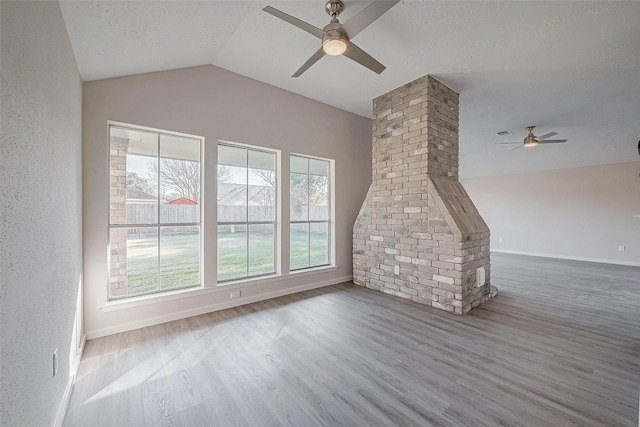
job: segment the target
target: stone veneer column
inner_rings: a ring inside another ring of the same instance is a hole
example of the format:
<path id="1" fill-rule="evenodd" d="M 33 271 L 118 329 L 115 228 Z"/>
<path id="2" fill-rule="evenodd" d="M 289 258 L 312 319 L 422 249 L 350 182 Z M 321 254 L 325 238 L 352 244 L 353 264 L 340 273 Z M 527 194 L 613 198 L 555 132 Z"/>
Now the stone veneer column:
<path id="1" fill-rule="evenodd" d="M 425 76 L 379 97 L 374 100 L 373 135 L 373 168 L 372 184 L 354 227 L 353 244 L 353 283 L 462 315 L 497 294 L 497 290 L 490 285 L 489 231 L 458 179 L 458 94 L 431 76 Z M 484 268 L 486 282 L 476 284 L 477 268 Z"/>
<path id="2" fill-rule="evenodd" d="M 110 146 L 110 224 L 127 224 L 126 211 L 126 160 L 129 140 L 124 138 L 111 137 Z M 110 231 L 110 277 L 109 287 L 111 296 L 127 295 L 127 228 L 117 229 L 113 227 Z"/>

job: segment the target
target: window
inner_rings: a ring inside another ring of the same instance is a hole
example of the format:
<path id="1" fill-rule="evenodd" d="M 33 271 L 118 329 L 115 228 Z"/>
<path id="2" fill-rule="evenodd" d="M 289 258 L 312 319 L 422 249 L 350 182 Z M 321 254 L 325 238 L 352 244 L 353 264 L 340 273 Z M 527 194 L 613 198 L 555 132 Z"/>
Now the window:
<path id="1" fill-rule="evenodd" d="M 219 143 L 218 148 L 218 182 L 217 277 L 219 281 L 258 276 L 275 273 L 276 237 L 276 153 L 227 143 Z"/>
<path id="2" fill-rule="evenodd" d="M 201 203 L 201 179 L 200 164 L 202 139 L 173 133 L 110 125 L 110 185 L 109 226 L 110 266 L 109 295 L 110 299 L 157 292 L 198 285 L 201 280 Z"/>
<path id="3" fill-rule="evenodd" d="M 290 269 L 294 270 L 330 264 L 330 208 L 329 179 L 330 161 L 306 157 L 298 155 L 290 155 Z"/>

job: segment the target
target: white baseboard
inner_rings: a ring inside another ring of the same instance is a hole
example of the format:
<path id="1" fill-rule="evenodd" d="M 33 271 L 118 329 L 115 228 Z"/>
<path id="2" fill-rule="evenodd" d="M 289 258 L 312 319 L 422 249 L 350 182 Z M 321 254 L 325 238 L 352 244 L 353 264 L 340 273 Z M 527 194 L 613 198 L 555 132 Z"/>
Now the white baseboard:
<path id="1" fill-rule="evenodd" d="M 73 376 L 69 376 L 67 384 L 64 393 L 63 398 L 54 421 L 54 427 L 61 427 L 63 423 L 66 413 L 70 398 L 73 385 Z"/>
<path id="2" fill-rule="evenodd" d="M 236 300 L 231 300 L 173 313 L 118 325 L 111 327 L 99 329 L 87 332 L 86 336 L 89 340 L 101 337 L 155 325 L 171 321 L 177 320 L 234 307 L 278 297 L 304 291 L 332 285 L 345 282 L 352 280 L 352 276 L 347 276 L 308 284 L 285 289 L 274 291 Z"/>
<path id="3" fill-rule="evenodd" d="M 61 403 L 58 409 L 54 423 L 54 427 L 61 427 L 64 421 L 69 403 L 73 386 L 80 364 L 85 346 L 86 341 L 87 337 L 84 334 L 77 359 L 74 365 L 67 382 Z"/>
<path id="4" fill-rule="evenodd" d="M 72 375 L 74 382 L 77 375 L 81 361 L 86 343 L 87 339 L 87 335 L 85 333 L 82 338 L 77 359 L 75 365 L 73 369 Z"/>
<path id="5" fill-rule="evenodd" d="M 519 251 L 506 250 L 498 249 L 491 249 L 491 252 L 511 254 L 522 255 L 560 259 L 600 263 L 640 267 L 640 262 L 636 262 L 615 260 L 598 259 L 594 258 L 580 257 L 561 255 L 550 254 Z"/>

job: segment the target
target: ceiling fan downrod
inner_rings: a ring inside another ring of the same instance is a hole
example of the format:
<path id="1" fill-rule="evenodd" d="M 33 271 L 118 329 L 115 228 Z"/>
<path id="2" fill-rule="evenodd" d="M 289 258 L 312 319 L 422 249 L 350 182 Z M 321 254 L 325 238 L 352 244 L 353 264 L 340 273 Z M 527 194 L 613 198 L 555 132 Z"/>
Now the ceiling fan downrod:
<path id="1" fill-rule="evenodd" d="M 537 126 L 528 126 L 527 129 L 530 132 L 524 140 L 524 144 L 523 142 L 524 147 L 532 147 L 538 144 L 539 141 L 537 137 L 533 134 L 533 129 Z"/>
<path id="2" fill-rule="evenodd" d="M 325 5 L 325 10 L 328 15 L 332 17 L 332 19 L 337 19 L 337 18 L 344 9 L 344 5 L 342 1 L 338 0 L 329 0 Z"/>

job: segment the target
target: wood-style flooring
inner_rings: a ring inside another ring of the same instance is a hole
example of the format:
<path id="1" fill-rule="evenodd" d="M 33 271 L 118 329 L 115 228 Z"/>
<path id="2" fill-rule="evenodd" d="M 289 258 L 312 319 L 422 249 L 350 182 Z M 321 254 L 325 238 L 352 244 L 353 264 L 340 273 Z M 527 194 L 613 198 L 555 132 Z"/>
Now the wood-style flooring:
<path id="1" fill-rule="evenodd" d="M 349 284 L 337 285 L 88 341 L 65 420 L 65 426 L 534 426 L 637 426 L 640 377 L 640 268 L 493 253 L 492 258 L 492 283 L 500 289 L 497 298 L 461 317 Z"/>

